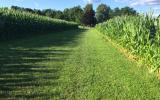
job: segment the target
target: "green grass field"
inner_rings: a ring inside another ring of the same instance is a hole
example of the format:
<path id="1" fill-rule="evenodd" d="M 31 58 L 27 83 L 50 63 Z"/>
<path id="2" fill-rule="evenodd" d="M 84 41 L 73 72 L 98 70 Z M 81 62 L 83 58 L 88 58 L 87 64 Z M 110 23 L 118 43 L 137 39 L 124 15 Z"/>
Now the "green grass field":
<path id="1" fill-rule="evenodd" d="M 50 33 L 20 40 L 16 40 L 3 43 L 0 43 L 0 97 L 1 100 L 9 99 L 13 99 L 50 100 L 48 99 L 55 100 L 67 100 L 115 100 L 119 99 L 121 100 L 125 99 L 146 100 L 150 99 L 151 100 L 160 99 L 160 81 L 156 79 L 155 74 L 149 74 L 145 67 L 140 67 L 136 65 L 136 63 L 130 61 L 112 45 L 93 29 L 85 30 L 78 30 L 66 31 L 64 32 Z"/>

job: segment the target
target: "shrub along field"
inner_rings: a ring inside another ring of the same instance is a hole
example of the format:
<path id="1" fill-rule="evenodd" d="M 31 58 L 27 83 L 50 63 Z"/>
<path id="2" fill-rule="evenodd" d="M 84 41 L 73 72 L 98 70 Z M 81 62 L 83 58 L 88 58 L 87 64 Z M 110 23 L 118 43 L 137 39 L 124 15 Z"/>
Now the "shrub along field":
<path id="1" fill-rule="evenodd" d="M 63 29 L 64 30 L 66 30 L 78 28 L 78 25 L 76 23 L 70 22 L 65 21 L 51 18 L 34 14 L 27 12 L 10 9 L 6 9 L 2 8 L 0 10 L 0 40 L 7 40 L 19 37 L 22 37 L 31 34 L 39 33 L 38 34 L 42 32 L 50 32 L 59 31 Z"/>
<path id="2" fill-rule="evenodd" d="M 105 22 L 97 25 L 96 28 L 97 30 L 105 35 L 111 39 L 115 40 L 118 43 L 129 50 L 132 54 L 137 55 L 142 59 L 138 60 L 144 64 L 147 64 L 151 70 L 152 71 L 154 71 L 160 67 L 160 47 L 159 49 L 160 43 L 160 19 L 154 19 L 156 18 L 152 17 L 152 14 L 147 14 L 149 15 L 133 16 L 128 16 L 116 17 Z"/>

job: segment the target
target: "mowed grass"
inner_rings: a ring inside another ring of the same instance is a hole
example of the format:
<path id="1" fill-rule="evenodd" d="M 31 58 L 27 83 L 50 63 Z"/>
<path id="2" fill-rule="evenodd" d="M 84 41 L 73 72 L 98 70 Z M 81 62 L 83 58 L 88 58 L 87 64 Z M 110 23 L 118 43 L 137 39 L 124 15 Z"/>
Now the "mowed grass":
<path id="1" fill-rule="evenodd" d="M 80 34 L 83 30 L 77 30 L 73 31 L 69 31 L 53 33 L 50 33 L 20 40 L 12 41 L 5 43 L 1 43 L 0 46 L 0 98 L 1 100 L 10 99 L 23 99 L 40 100 L 59 99 L 60 95 L 60 87 L 58 79 L 59 79 L 61 70 L 63 68 L 63 64 L 66 59 L 76 45 Z"/>
<path id="2" fill-rule="evenodd" d="M 149 74 L 145 67 L 138 67 L 135 63 L 130 61 L 114 47 L 108 42 L 104 39 L 103 40 L 100 34 L 99 34 L 94 30 L 90 30 L 84 33 L 83 36 L 85 38 L 82 38 L 79 45 L 66 62 L 66 64 L 64 68 L 63 67 L 64 72 L 62 80 L 65 80 L 65 84 L 63 86 L 64 90 L 63 93 L 64 99 L 73 100 L 127 100 L 140 100 L 148 100 L 160 99 L 160 81 L 157 80 L 154 74 Z"/>
<path id="3" fill-rule="evenodd" d="M 78 30 L 61 32 L 55 33 L 51 33 L 24 39 L 22 40 L 11 41 L 6 43 L 0 43 L 0 48 L 0 99 L 4 100 L 7 99 L 20 99 L 43 100 L 103 100 L 126 99 L 140 99 L 144 100 L 151 99 L 151 100 L 160 98 L 160 82 L 156 78 L 154 74 L 149 74 L 145 67 L 138 67 L 135 63 L 130 61 L 114 47 L 93 29 L 89 30 Z"/>

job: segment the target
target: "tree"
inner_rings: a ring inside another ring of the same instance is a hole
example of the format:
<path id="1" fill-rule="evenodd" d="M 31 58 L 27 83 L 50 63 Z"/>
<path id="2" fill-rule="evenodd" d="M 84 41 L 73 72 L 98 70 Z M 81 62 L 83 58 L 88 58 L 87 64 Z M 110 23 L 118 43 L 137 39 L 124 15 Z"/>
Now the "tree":
<path id="1" fill-rule="evenodd" d="M 34 8 L 34 13 L 39 15 L 43 15 L 41 10 L 35 9 Z"/>
<path id="2" fill-rule="evenodd" d="M 70 9 L 66 8 L 65 10 L 64 8 L 63 15 L 63 19 L 69 21 L 71 21 L 70 15 L 71 17 Z"/>
<path id="3" fill-rule="evenodd" d="M 17 10 L 21 10 L 23 8 L 16 6 L 11 6 L 11 9 Z"/>
<path id="4" fill-rule="evenodd" d="M 121 9 L 120 9 L 117 7 L 113 9 L 110 13 L 110 18 L 112 18 L 116 16 L 121 16 Z"/>
<path id="5" fill-rule="evenodd" d="M 43 15 L 53 18 L 59 19 L 63 19 L 63 13 L 62 12 L 58 10 L 58 11 L 51 9 L 46 9 L 42 11 Z"/>
<path id="6" fill-rule="evenodd" d="M 104 22 L 105 21 L 109 19 L 109 15 L 110 7 L 109 7 L 105 4 L 100 4 L 97 9 L 96 12 L 96 18 L 98 23 Z"/>
<path id="7" fill-rule="evenodd" d="M 16 6 L 11 6 L 11 9 L 22 11 L 33 13 L 35 13 L 33 9 L 29 8 L 25 8 Z"/>
<path id="8" fill-rule="evenodd" d="M 87 4 L 85 8 L 84 9 L 84 15 L 82 17 L 82 23 L 85 25 L 90 26 L 94 26 L 96 24 L 95 11 L 93 9 L 93 5 L 91 4 Z"/>
<path id="9" fill-rule="evenodd" d="M 132 9 L 134 8 L 127 7 L 125 7 L 121 9 L 121 15 L 136 15 L 137 14 L 136 10 Z"/>
<path id="10" fill-rule="evenodd" d="M 56 12 L 51 9 L 44 9 L 42 12 L 43 15 L 53 18 L 56 13 Z"/>
<path id="11" fill-rule="evenodd" d="M 132 16 L 137 15 L 139 14 L 136 12 L 137 11 L 132 8 L 128 7 L 121 8 L 121 9 L 117 7 L 117 8 L 114 9 L 110 11 L 110 16 L 109 14 L 110 18 L 112 18 L 116 16 L 120 16 L 129 15 L 134 15 Z"/>
<path id="12" fill-rule="evenodd" d="M 53 18 L 59 19 L 63 19 L 63 12 L 59 10 L 54 12 L 56 13 L 55 14 Z"/>
<path id="13" fill-rule="evenodd" d="M 22 12 L 24 9 L 24 11 L 32 13 L 35 13 L 33 9 L 29 8 L 22 8 Z"/>
<path id="14" fill-rule="evenodd" d="M 68 8 L 64 9 L 63 13 L 64 17 L 65 20 L 69 21 L 73 21 L 78 23 L 81 24 L 81 20 L 84 13 L 82 8 L 79 6 L 74 7 L 69 9 Z"/>
<path id="15" fill-rule="evenodd" d="M 71 14 L 73 14 L 70 16 L 73 16 L 73 21 L 74 21 L 80 24 L 82 19 L 83 13 L 84 15 L 83 9 L 79 6 L 75 7 L 74 6 L 71 10 Z"/>

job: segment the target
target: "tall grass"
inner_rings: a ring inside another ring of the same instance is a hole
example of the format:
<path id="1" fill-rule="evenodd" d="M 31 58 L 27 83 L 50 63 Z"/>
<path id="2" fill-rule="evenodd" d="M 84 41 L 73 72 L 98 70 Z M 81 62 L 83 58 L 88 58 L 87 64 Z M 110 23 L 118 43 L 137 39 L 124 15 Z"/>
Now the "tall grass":
<path id="1" fill-rule="evenodd" d="M 112 39 L 117 41 L 117 43 L 118 43 L 129 50 L 132 54 L 140 56 L 143 59 L 139 60 L 141 61 L 145 64 L 149 65 L 149 66 L 151 69 L 151 71 L 155 71 L 156 69 L 160 67 L 160 18 L 158 19 L 152 17 L 152 14 L 146 14 L 148 15 L 134 16 L 126 16 L 116 17 L 105 22 L 97 25 L 96 28 L 99 31 Z"/>
<path id="2" fill-rule="evenodd" d="M 16 11 L 11 9 L 6 9 L 0 8 L 0 39 L 3 40 L 4 40 L 17 37 L 26 35 L 27 34 L 36 34 L 34 33 L 40 34 L 37 32 L 42 32 L 57 31 L 64 30 L 73 29 L 78 27 L 78 25 L 72 22 L 63 21 L 63 20 L 54 19 L 29 13 L 27 12 L 20 11 Z"/>

